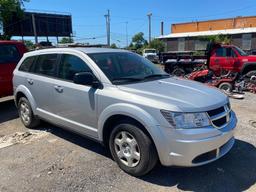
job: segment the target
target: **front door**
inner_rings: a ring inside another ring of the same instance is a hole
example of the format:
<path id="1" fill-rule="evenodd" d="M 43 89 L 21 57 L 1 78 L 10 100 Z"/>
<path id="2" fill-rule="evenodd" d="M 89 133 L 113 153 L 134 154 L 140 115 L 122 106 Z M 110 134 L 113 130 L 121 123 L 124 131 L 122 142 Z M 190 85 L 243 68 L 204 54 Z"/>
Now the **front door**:
<path id="1" fill-rule="evenodd" d="M 54 80 L 54 107 L 54 113 L 57 117 L 62 125 L 72 129 L 73 131 L 77 132 L 97 138 L 97 120 L 96 116 L 97 104 L 97 90 L 89 86 L 80 85 L 73 83 L 73 79 L 75 74 L 81 72 L 87 72 L 91 70 L 84 60 L 77 56 L 68 54 L 63 54 L 61 60 L 59 67 L 59 80 Z"/>
<path id="2" fill-rule="evenodd" d="M 210 60 L 210 66 L 209 64 L 210 69 L 214 71 L 215 74 L 219 76 L 222 72 L 222 71 L 226 70 L 229 65 L 229 60 L 227 56 L 227 48 L 223 47 L 218 47 L 220 48 L 215 49 L 212 54 Z"/>

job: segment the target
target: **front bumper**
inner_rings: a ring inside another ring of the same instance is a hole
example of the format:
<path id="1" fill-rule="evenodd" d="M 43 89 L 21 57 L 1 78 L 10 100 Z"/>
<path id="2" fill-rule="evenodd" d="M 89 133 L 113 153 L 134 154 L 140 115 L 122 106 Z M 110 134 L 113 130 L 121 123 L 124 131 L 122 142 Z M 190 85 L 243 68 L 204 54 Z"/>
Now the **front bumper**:
<path id="1" fill-rule="evenodd" d="M 234 112 L 231 112 L 231 117 L 230 121 L 226 126 L 221 129 L 210 127 L 198 129 L 176 130 L 169 128 L 158 127 L 161 129 L 163 138 L 156 145 L 161 163 L 165 166 L 182 166 L 189 167 L 202 165 L 214 161 L 223 156 L 231 149 L 235 141 L 234 136 L 234 128 L 236 127 L 237 119 Z"/>

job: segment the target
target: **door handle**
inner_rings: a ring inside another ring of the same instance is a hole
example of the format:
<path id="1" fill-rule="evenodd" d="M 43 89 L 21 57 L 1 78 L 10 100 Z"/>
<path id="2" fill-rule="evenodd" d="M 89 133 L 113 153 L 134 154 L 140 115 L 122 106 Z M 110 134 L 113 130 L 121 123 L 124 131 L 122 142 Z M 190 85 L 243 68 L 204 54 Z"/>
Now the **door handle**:
<path id="1" fill-rule="evenodd" d="M 219 59 L 215 59 L 215 62 L 219 62 Z"/>
<path id="2" fill-rule="evenodd" d="M 55 90 L 60 93 L 64 92 L 63 91 L 63 87 L 57 85 L 53 87 L 55 88 Z"/>
<path id="3" fill-rule="evenodd" d="M 31 79 L 27 79 L 27 82 L 31 85 L 33 85 L 33 80 Z"/>

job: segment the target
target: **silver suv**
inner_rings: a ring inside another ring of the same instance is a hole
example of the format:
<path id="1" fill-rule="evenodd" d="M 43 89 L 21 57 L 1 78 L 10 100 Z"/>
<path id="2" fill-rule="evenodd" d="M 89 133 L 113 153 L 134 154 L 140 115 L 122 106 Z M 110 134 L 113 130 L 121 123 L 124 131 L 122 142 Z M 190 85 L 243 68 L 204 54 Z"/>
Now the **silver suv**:
<path id="1" fill-rule="evenodd" d="M 235 141 L 233 134 L 237 121 L 235 114 L 231 109 L 228 98 L 215 88 L 211 88 L 199 83 L 175 77 L 171 77 L 149 61 L 138 55 L 127 51 L 98 48 L 61 48 L 55 49 L 42 50 L 26 53 L 16 67 L 13 80 L 15 99 L 22 122 L 27 128 L 34 128 L 39 125 L 41 119 L 91 138 L 100 142 L 110 149 L 113 158 L 124 171 L 134 176 L 142 176 L 151 170 L 159 160 L 163 166 L 199 166 L 213 161 L 225 155 L 232 147 Z"/>

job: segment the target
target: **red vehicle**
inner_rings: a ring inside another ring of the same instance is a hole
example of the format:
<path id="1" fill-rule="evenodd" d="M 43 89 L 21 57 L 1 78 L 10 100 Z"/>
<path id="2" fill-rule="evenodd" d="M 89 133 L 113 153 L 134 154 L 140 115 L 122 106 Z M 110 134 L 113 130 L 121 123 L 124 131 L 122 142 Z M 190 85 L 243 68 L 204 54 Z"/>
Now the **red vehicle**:
<path id="1" fill-rule="evenodd" d="M 210 54 L 209 64 L 208 66 L 210 70 L 214 71 L 215 74 L 221 74 L 222 70 L 239 73 L 248 77 L 255 76 L 256 74 L 256 56 L 254 55 L 249 55 L 239 48 L 233 45 L 215 45 Z"/>
<path id="2" fill-rule="evenodd" d="M 175 53 L 162 53 L 160 56 L 162 61 L 165 65 L 165 71 L 172 74 L 180 76 L 190 73 L 194 71 L 195 67 L 198 67 L 198 65 L 202 65 L 206 63 L 207 67 L 214 72 L 215 75 L 219 76 L 223 71 L 230 72 L 236 72 L 242 75 L 249 77 L 249 78 L 256 75 L 256 56 L 247 54 L 242 50 L 236 46 L 232 45 L 213 44 L 209 44 L 205 55 L 201 56 L 194 56 L 192 52 L 187 52 L 183 54 L 179 52 Z"/>
<path id="3" fill-rule="evenodd" d="M 12 83 L 13 71 L 15 68 L 17 64 L 23 55 L 27 50 L 25 46 L 22 42 L 16 41 L 0 41 L 0 97 L 4 97 L 7 96 L 12 95 L 13 91 Z"/>

